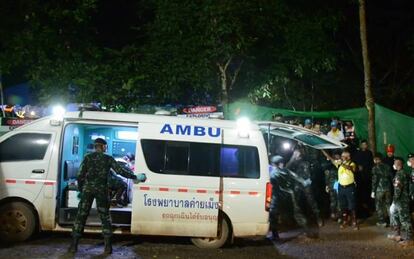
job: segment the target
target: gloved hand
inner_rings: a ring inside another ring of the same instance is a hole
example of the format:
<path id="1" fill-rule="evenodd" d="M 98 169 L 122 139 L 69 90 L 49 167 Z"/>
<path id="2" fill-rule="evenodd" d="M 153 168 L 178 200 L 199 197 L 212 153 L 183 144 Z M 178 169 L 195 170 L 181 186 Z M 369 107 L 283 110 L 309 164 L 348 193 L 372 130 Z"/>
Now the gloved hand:
<path id="1" fill-rule="evenodd" d="M 145 174 L 143 173 L 139 174 L 136 176 L 136 179 L 134 179 L 134 183 L 145 182 L 147 178 Z"/>
<path id="2" fill-rule="evenodd" d="M 83 192 L 79 191 L 77 193 L 77 198 L 80 200 L 82 197 L 82 193 Z"/>
<path id="3" fill-rule="evenodd" d="M 371 194 L 371 198 L 373 198 L 374 200 L 375 196 L 375 192 L 372 192 Z"/>
<path id="4" fill-rule="evenodd" d="M 303 183 L 305 187 L 311 185 L 312 182 L 311 179 L 306 179 L 306 181 L 305 179 Z"/>

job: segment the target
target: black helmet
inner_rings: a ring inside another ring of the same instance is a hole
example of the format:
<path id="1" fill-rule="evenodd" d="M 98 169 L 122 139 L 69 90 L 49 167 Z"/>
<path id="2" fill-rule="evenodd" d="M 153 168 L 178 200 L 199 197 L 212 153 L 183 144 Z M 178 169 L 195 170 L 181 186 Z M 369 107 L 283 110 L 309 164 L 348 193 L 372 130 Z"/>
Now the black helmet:
<path id="1" fill-rule="evenodd" d="M 107 142 L 102 138 L 96 138 L 94 142 L 94 144 L 108 145 L 107 144 Z"/>
<path id="2" fill-rule="evenodd" d="M 272 156 L 270 160 L 271 164 L 277 164 L 281 162 L 283 162 L 283 157 L 279 155 L 274 155 L 276 156 Z"/>

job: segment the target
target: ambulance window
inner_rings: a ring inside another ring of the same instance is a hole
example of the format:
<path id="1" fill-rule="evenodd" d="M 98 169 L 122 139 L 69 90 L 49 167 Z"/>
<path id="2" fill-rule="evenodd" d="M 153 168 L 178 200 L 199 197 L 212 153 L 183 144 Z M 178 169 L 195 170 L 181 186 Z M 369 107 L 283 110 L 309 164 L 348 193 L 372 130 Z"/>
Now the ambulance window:
<path id="1" fill-rule="evenodd" d="M 191 175 L 208 176 L 218 176 L 217 172 L 219 171 L 216 168 L 218 164 L 217 158 L 218 150 L 218 145 L 202 143 L 191 143 L 190 146 L 190 171 L 189 169 Z"/>
<path id="2" fill-rule="evenodd" d="M 166 150 L 165 155 L 165 169 L 166 173 L 179 174 L 187 174 L 188 172 L 189 156 L 189 144 L 187 143 L 171 142 L 167 142 Z"/>
<path id="3" fill-rule="evenodd" d="M 141 140 L 144 155 L 146 162 L 147 165 L 150 170 L 156 173 L 162 173 L 164 169 L 165 149 L 165 141 L 153 140 Z"/>
<path id="4" fill-rule="evenodd" d="M 227 146 L 221 148 L 220 157 L 220 170 L 221 176 L 228 177 L 245 178 L 258 179 L 260 176 L 260 169 L 257 148 L 253 147 L 241 146 Z"/>
<path id="5" fill-rule="evenodd" d="M 20 133 L 12 136 L 1 143 L 0 144 L 0 162 L 18 161 L 39 160 L 43 160 L 44 157 L 50 142 L 51 136 L 50 134 L 30 133 Z"/>

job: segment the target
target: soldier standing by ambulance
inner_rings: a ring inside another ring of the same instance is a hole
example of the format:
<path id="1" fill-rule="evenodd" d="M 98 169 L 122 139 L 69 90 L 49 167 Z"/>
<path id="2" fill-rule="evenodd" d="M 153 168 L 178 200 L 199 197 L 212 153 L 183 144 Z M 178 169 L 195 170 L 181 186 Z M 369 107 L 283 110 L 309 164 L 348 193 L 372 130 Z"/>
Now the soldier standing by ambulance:
<path id="1" fill-rule="evenodd" d="M 394 163 L 394 168 L 397 172 L 393 180 L 394 191 L 393 200 L 392 204 L 390 208 L 390 220 L 393 233 L 389 234 L 388 238 L 395 241 L 400 245 L 406 246 L 412 243 L 412 227 L 410 214 L 409 207 L 410 200 L 409 193 L 409 183 L 410 181 L 408 173 L 404 171 L 403 166 L 404 163 L 402 158 L 395 158 Z"/>
<path id="2" fill-rule="evenodd" d="M 371 198 L 375 199 L 376 213 L 379 221 L 375 224 L 378 226 L 387 227 L 387 212 L 392 202 L 392 185 L 393 177 L 391 169 L 388 165 L 382 162 L 383 157 L 380 153 L 376 153 L 373 160 L 374 166 L 372 169 L 372 189 Z"/>
<path id="3" fill-rule="evenodd" d="M 110 170 L 111 168 L 124 177 L 136 180 L 145 181 L 146 177 L 145 174 L 140 174 L 138 178 L 131 170 L 118 164 L 113 157 L 105 154 L 107 147 L 107 142 L 101 138 L 97 138 L 94 143 L 95 152 L 86 155 L 80 166 L 77 180 L 78 182 L 78 189 L 81 195 L 76 218 L 73 226 L 72 233 L 73 240 L 67 252 L 73 253 L 77 252 L 78 242 L 83 232 L 88 215 L 94 199 L 96 199 L 97 208 L 102 224 L 102 232 L 104 237 L 105 247 L 105 254 L 112 254 L 112 245 L 111 241 L 112 235 L 112 231 L 111 220 L 109 211 L 110 203 L 108 190 L 109 186 L 108 180 L 110 175 Z"/>

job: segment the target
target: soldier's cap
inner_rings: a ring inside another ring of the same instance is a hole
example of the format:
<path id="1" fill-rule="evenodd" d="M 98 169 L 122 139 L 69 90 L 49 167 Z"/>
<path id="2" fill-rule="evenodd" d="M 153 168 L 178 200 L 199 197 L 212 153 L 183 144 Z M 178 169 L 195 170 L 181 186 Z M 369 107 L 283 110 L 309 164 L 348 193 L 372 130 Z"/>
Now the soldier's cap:
<path id="1" fill-rule="evenodd" d="M 277 164 L 281 162 L 283 162 L 283 157 L 278 155 L 276 155 L 272 157 L 271 156 L 271 160 L 270 158 L 272 164 Z"/>
<path id="2" fill-rule="evenodd" d="M 414 153 L 409 153 L 407 157 L 409 159 L 414 158 Z"/>
<path id="3" fill-rule="evenodd" d="M 404 159 L 401 157 L 396 157 L 395 156 L 394 161 L 398 160 L 402 162 L 403 163 L 404 163 Z"/>
<path id="4" fill-rule="evenodd" d="M 378 152 L 374 154 L 374 158 L 384 159 L 383 158 L 383 157 L 382 153 Z"/>
<path id="5" fill-rule="evenodd" d="M 94 144 L 108 145 L 107 144 L 107 142 L 102 138 L 96 138 L 94 142 Z"/>

